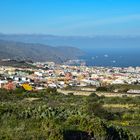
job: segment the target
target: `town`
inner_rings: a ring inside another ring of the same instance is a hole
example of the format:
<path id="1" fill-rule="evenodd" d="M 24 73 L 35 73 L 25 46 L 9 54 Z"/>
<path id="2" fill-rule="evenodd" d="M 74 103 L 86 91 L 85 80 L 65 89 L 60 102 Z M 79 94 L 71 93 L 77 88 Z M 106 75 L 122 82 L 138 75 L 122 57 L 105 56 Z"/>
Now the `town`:
<path id="1" fill-rule="evenodd" d="M 37 63 L 32 63 L 32 67 L 28 68 L 24 67 L 0 66 L 0 88 L 6 89 L 9 90 L 14 90 L 15 88 L 22 87 L 26 90 L 31 91 L 29 90 L 34 90 L 36 91 L 45 89 L 49 87 L 51 88 L 62 89 L 69 87 L 75 87 L 80 88 L 85 87 L 88 89 L 90 89 L 86 87 L 92 87 L 93 91 L 100 87 L 104 87 L 110 85 L 139 85 L 140 83 L 140 67 L 129 67 L 125 68 L 117 67 L 100 67 L 76 66 L 55 64 L 54 62 L 35 62 Z M 129 93 L 140 94 L 140 90 L 138 89 L 130 89 L 125 92 Z M 114 92 L 118 93 L 118 90 L 114 88 Z"/>

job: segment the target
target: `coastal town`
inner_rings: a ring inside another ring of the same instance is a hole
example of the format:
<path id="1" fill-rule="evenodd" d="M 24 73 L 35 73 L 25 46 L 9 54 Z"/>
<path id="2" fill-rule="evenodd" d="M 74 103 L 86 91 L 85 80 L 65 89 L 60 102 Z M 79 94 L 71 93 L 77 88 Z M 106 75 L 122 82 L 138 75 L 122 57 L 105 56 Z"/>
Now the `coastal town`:
<path id="1" fill-rule="evenodd" d="M 54 62 L 35 62 L 37 63 L 32 63 L 32 67 L 28 68 L 24 67 L 0 66 L 0 88 L 2 89 L 12 90 L 19 87 L 22 87 L 26 90 L 31 91 L 29 90 L 34 90 L 36 91 L 46 89 L 49 87 L 51 88 L 62 89 L 69 87 L 94 87 L 93 91 L 97 89 L 98 87 L 102 87 L 110 85 L 139 85 L 140 83 L 140 67 L 129 67 L 125 68 L 117 67 L 90 67 L 82 65 L 83 66 L 76 66 L 55 64 Z M 140 90 L 136 89 L 131 89 L 127 91 L 127 93 L 131 93 L 140 94 Z M 114 92 L 118 92 L 115 88 Z"/>

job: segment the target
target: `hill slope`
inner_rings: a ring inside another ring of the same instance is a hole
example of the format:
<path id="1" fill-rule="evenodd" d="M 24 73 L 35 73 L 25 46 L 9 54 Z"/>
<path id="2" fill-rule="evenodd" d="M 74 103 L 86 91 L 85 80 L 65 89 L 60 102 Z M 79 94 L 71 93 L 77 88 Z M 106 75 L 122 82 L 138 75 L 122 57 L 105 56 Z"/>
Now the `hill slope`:
<path id="1" fill-rule="evenodd" d="M 83 53 L 81 50 L 80 50 L 76 48 L 72 47 L 52 47 L 47 45 L 37 44 L 28 43 L 24 43 L 9 41 L 0 40 L 0 59 L 4 59 L 8 58 L 13 59 L 21 59 L 37 61 L 53 61 L 57 63 L 61 63 L 67 60 L 71 59 L 75 59 L 84 54 Z"/>

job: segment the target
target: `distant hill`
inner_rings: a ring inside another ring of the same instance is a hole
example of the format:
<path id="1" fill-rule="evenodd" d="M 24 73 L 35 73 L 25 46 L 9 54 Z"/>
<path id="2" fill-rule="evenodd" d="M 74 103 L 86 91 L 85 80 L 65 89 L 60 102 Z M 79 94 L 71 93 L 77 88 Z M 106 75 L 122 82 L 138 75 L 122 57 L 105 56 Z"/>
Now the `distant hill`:
<path id="1" fill-rule="evenodd" d="M 140 47 L 140 36 L 60 36 L 50 35 L 32 34 L 0 34 L 0 39 L 4 40 L 8 40 L 21 42 L 30 43 L 38 43 L 50 45 L 55 46 L 73 46 L 85 50 L 96 50 L 96 48 L 109 48 L 111 47 L 116 48 L 120 47 L 118 48 L 124 47 L 122 48 L 128 47 L 126 48 L 136 47 Z"/>
<path id="2" fill-rule="evenodd" d="M 57 63 L 61 63 L 66 61 L 70 59 L 75 59 L 84 54 L 81 50 L 73 47 L 63 47 L 65 46 L 54 47 L 46 45 L 31 43 L 24 43 L 12 41 L 0 40 L 0 59 L 6 59 L 8 58 L 18 60 L 24 60 L 41 61 L 53 61 Z"/>

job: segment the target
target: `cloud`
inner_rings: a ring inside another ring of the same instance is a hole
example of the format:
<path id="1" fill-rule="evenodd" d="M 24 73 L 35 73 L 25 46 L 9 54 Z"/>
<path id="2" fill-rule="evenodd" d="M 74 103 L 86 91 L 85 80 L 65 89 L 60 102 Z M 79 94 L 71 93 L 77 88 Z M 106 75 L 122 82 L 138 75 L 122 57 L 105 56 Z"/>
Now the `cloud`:
<path id="1" fill-rule="evenodd" d="M 59 25 L 59 30 L 57 27 L 58 27 L 57 25 L 56 28 L 55 29 L 60 32 L 64 32 L 66 31 L 72 33 L 72 32 L 75 33 L 77 32 L 78 33 L 86 32 L 90 30 L 95 30 L 97 32 L 102 32 L 100 27 L 105 30 L 105 29 L 109 27 L 109 28 L 113 25 L 114 27 L 118 27 L 118 23 L 119 24 L 125 25 L 123 24 L 133 22 L 138 20 L 139 22 L 140 18 L 140 14 L 133 14 L 135 15 L 130 15 L 120 16 L 108 18 L 103 18 L 97 19 L 93 17 L 84 17 L 86 16 L 82 17 L 81 18 L 81 15 L 79 19 L 78 16 L 76 20 L 72 19 L 72 17 L 70 17 L 70 19 L 67 16 L 67 21 L 65 21 L 61 20 L 62 27 L 61 25 Z M 70 22 L 68 21 L 70 20 Z M 115 30 L 114 28 L 113 30 Z M 133 24 L 132 25 L 133 27 Z"/>
<path id="2" fill-rule="evenodd" d="M 105 34 L 139 34 L 139 29 L 138 29 L 140 26 L 138 23 L 140 22 L 140 14 L 127 15 L 121 16 L 107 17 L 101 18 L 94 16 L 88 15 L 84 14 L 86 15 L 77 15 L 71 16 L 73 15 L 62 16 L 55 18 L 51 18 L 45 26 L 45 22 L 44 25 L 44 27 L 42 32 L 48 32 L 53 34 L 57 34 L 78 35 L 82 35 Z M 127 25 L 129 26 L 126 26 Z M 134 26 L 135 25 L 137 26 Z"/>
<path id="3" fill-rule="evenodd" d="M 88 19 L 88 20 L 86 19 L 81 22 L 80 20 L 78 23 L 73 23 L 75 24 L 68 25 L 68 28 L 75 28 L 88 27 L 92 26 L 92 27 L 96 26 L 107 25 L 121 23 L 125 23 L 130 21 L 139 20 L 140 20 L 140 15 L 126 15 L 128 16 L 123 16 L 108 18 L 103 18 L 98 20 L 92 19 Z"/>

